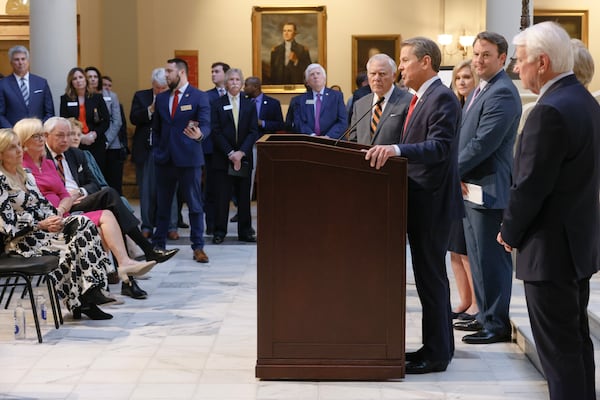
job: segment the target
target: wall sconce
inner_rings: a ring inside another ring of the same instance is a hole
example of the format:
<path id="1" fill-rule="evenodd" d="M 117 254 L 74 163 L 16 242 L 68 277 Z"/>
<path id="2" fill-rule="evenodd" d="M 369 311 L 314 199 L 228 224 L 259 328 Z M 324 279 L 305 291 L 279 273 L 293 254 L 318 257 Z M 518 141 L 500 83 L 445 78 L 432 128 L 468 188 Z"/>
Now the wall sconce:
<path id="1" fill-rule="evenodd" d="M 469 47 L 472 47 L 475 37 L 470 35 L 463 35 L 459 36 L 458 42 L 455 50 L 453 51 L 448 49 L 448 47 L 453 41 L 453 35 L 449 34 L 439 34 L 438 37 L 438 41 L 442 46 L 442 53 L 452 56 L 460 52 L 464 60 L 468 53 Z"/>

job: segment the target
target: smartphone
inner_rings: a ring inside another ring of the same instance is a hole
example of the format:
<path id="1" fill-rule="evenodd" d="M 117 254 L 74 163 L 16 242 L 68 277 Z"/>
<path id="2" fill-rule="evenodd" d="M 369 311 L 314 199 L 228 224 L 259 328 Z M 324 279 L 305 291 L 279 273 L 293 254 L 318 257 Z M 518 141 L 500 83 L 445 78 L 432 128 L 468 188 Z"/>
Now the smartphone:
<path id="1" fill-rule="evenodd" d="M 199 126 L 199 122 L 198 121 L 190 120 L 188 123 L 188 127 L 191 128 L 197 127 Z"/>

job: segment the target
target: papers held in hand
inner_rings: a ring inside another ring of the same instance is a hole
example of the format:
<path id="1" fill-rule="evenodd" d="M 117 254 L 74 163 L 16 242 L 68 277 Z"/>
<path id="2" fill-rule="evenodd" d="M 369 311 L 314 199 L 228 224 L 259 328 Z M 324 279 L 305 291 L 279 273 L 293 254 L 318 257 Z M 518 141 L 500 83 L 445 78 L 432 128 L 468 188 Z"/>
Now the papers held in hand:
<path id="1" fill-rule="evenodd" d="M 468 190 L 467 194 L 463 196 L 464 200 L 466 200 L 473 203 L 478 205 L 482 205 L 484 204 L 483 199 L 483 191 L 481 186 L 479 185 L 469 183 L 465 183 L 466 186 Z"/>

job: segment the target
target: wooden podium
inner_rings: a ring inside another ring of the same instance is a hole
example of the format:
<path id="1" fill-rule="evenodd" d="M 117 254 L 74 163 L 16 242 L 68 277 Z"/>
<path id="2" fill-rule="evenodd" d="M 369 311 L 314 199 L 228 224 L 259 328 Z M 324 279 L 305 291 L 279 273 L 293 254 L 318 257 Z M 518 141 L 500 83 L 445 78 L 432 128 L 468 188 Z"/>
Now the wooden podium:
<path id="1" fill-rule="evenodd" d="M 392 158 L 378 172 L 363 159 L 366 146 L 340 141 L 336 147 L 333 140 L 305 135 L 264 135 L 257 143 L 258 161 L 258 233 L 258 352 L 256 376 L 263 379 L 366 380 L 404 378 L 405 320 L 405 263 L 407 163 L 404 158 Z"/>

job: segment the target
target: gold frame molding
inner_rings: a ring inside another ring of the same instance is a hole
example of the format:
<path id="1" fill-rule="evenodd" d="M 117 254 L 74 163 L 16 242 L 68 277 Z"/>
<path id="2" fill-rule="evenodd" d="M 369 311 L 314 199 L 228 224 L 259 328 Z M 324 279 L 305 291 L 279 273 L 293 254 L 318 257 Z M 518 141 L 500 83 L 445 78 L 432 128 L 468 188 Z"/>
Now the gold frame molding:
<path id="1" fill-rule="evenodd" d="M 571 37 L 579 39 L 588 47 L 589 15 L 589 10 L 560 10 L 538 9 L 534 9 L 533 23 L 537 23 L 547 21 L 553 21 L 558 23 L 565 28 Z"/>
<path id="2" fill-rule="evenodd" d="M 397 63 L 399 59 L 400 52 L 401 34 L 390 34 L 388 35 L 352 35 L 352 73 L 351 77 L 352 81 L 351 86 L 356 90 L 355 79 L 358 73 L 366 70 L 366 63 L 368 60 L 368 54 L 371 48 L 375 48 L 379 49 L 381 53 L 384 53 L 390 56 Z"/>
<path id="3" fill-rule="evenodd" d="M 297 23 L 298 41 L 307 47 L 311 56 L 311 62 L 316 62 L 327 69 L 326 56 L 326 6 L 290 7 L 266 7 L 254 6 L 252 12 L 252 38 L 253 74 L 263 81 L 262 90 L 267 93 L 303 93 L 306 89 L 302 83 L 278 84 L 269 84 L 270 70 L 270 54 L 273 47 L 281 43 L 281 25 L 285 22 L 291 21 Z"/>

